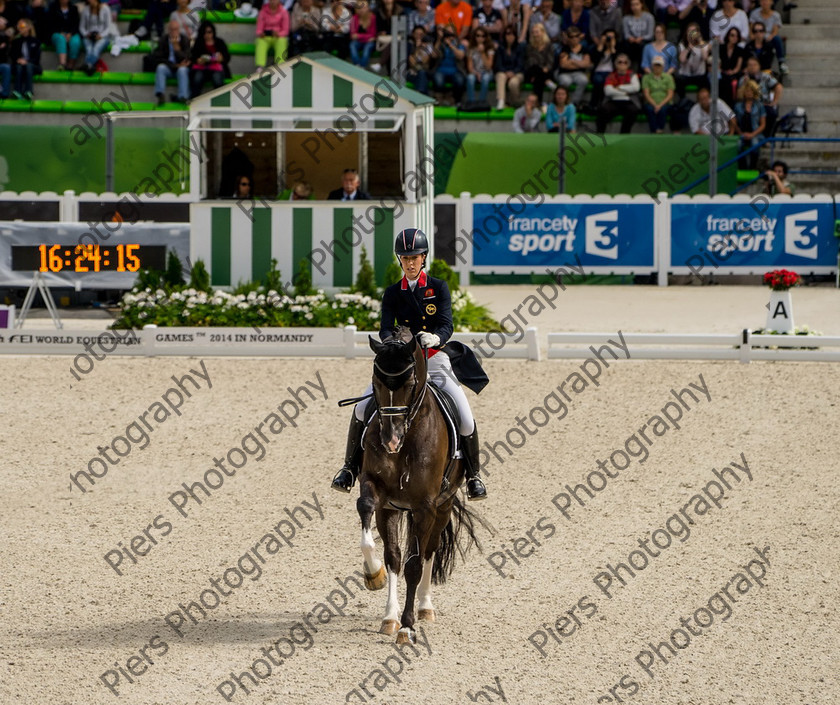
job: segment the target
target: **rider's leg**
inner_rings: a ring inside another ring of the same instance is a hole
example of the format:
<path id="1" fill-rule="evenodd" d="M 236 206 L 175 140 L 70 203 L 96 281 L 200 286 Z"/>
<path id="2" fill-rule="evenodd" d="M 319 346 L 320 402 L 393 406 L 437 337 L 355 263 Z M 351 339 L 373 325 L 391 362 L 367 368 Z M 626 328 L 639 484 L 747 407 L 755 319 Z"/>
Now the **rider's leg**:
<path id="1" fill-rule="evenodd" d="M 348 434 L 344 464 L 334 478 L 331 487 L 338 491 L 349 493 L 354 485 L 360 470 L 362 455 L 362 435 L 364 428 L 364 421 L 367 405 L 370 400 L 366 400 L 356 405 L 351 420 Z M 371 384 L 364 394 L 369 394 L 372 390 Z"/>
<path id="2" fill-rule="evenodd" d="M 443 353 L 438 353 L 429 359 L 429 375 L 437 386 L 447 392 L 454 400 L 458 409 L 461 421 L 459 431 L 463 441 L 462 448 L 464 459 L 467 495 L 469 500 L 476 500 L 485 499 L 487 495 L 486 489 L 479 475 L 479 444 L 477 430 L 472 412 L 463 389 L 454 376 L 449 358 Z"/>

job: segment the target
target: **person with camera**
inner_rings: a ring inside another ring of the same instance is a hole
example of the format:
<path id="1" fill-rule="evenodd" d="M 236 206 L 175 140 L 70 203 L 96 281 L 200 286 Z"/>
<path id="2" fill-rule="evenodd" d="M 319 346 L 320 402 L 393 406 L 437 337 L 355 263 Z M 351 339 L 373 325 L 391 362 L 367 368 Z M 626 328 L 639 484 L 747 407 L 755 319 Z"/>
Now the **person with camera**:
<path id="1" fill-rule="evenodd" d="M 686 88 L 689 84 L 699 87 L 709 87 L 708 70 L 708 64 L 711 48 L 708 42 L 704 40 L 698 24 L 692 22 L 688 25 L 683 39 L 678 46 L 678 66 L 675 78 L 677 95 L 681 100 L 685 98 Z"/>
<path id="2" fill-rule="evenodd" d="M 452 83 L 453 104 L 460 102 L 466 83 L 466 60 L 467 48 L 452 25 L 437 26 L 436 40 L 433 49 L 434 57 L 437 62 L 433 76 L 433 84 L 438 100 L 442 100 L 447 80 Z"/>
<path id="3" fill-rule="evenodd" d="M 412 28 L 409 46 L 407 80 L 414 84 L 414 89 L 423 94 L 428 95 L 434 51 L 434 47 L 427 34 L 425 27 L 421 24 L 417 24 Z"/>
<path id="4" fill-rule="evenodd" d="M 593 42 L 600 46 L 600 41 L 606 31 L 611 30 L 614 32 L 618 40 L 622 40 L 623 22 L 621 11 L 617 5 L 612 4 L 611 0 L 598 0 L 598 4 L 590 12 L 590 35 Z"/>
<path id="5" fill-rule="evenodd" d="M 765 181 L 764 193 L 771 196 L 778 195 L 786 195 L 793 196 L 795 192 L 794 186 L 787 180 L 788 172 L 788 166 L 784 161 L 778 160 L 773 163 L 771 168 L 764 173 L 762 177 Z"/>
<path id="6" fill-rule="evenodd" d="M 262 7 L 259 12 L 256 25 L 255 62 L 257 67 L 266 67 L 269 50 L 273 50 L 275 63 L 281 63 L 288 58 L 288 39 L 290 27 L 290 20 L 288 12 L 279 0 L 268 0 Z"/>
<path id="7" fill-rule="evenodd" d="M 227 73 L 227 67 L 230 60 L 230 53 L 224 40 L 216 36 L 215 26 L 210 21 L 204 21 L 199 28 L 199 32 L 191 52 L 192 72 L 191 80 L 192 86 L 192 98 L 196 97 L 202 93 L 205 83 L 209 80 L 215 89 L 222 86 Z"/>
<path id="8" fill-rule="evenodd" d="M 87 0 L 87 4 L 82 10 L 80 18 L 80 33 L 83 38 L 86 54 L 83 69 L 89 76 L 99 70 L 106 70 L 100 58 L 102 53 L 116 34 L 112 21 L 112 16 L 109 6 L 97 0 Z"/>
<path id="9" fill-rule="evenodd" d="M 304 53 L 321 49 L 321 37 L 320 33 L 321 19 L 321 9 L 313 5 L 313 0 L 297 0 L 292 9 L 290 17 L 290 56 L 295 56 Z"/>
<path id="10" fill-rule="evenodd" d="M 591 52 L 591 63 L 594 68 L 591 74 L 590 79 L 592 84 L 591 101 L 586 112 L 594 113 L 598 111 L 604 97 L 604 86 L 607 78 L 614 70 L 615 59 L 617 55 L 617 36 L 615 30 L 607 30 L 601 36 Z"/>
<path id="11" fill-rule="evenodd" d="M 682 33 L 686 32 L 690 24 L 695 23 L 698 27 L 704 41 L 708 41 L 710 37 L 709 29 L 710 21 L 715 9 L 715 4 L 710 5 L 709 0 L 692 0 L 685 9 L 679 13 L 679 19 Z"/>

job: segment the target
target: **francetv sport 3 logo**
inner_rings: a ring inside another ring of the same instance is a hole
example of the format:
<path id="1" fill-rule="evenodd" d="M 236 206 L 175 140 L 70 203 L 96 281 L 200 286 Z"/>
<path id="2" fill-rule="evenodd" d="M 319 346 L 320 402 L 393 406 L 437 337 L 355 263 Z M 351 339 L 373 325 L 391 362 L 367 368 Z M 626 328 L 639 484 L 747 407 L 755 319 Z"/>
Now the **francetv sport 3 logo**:
<path id="1" fill-rule="evenodd" d="M 532 266 L 551 265 L 559 261 L 572 261 L 576 255 L 583 265 L 619 267 L 651 267 L 654 255 L 653 205 L 648 203 L 608 204 L 518 204 L 503 218 L 498 217 L 500 204 L 480 204 L 473 204 L 473 227 L 488 234 L 486 238 L 474 238 L 473 264 L 477 266 Z"/>
<path id="2" fill-rule="evenodd" d="M 678 267 L 700 252 L 710 253 L 721 264 L 727 267 L 759 267 L 808 265 L 816 267 L 834 267 L 837 261 L 837 242 L 834 236 L 834 208 L 832 203 L 797 204 L 747 203 L 734 204 L 671 204 L 671 264 Z"/>

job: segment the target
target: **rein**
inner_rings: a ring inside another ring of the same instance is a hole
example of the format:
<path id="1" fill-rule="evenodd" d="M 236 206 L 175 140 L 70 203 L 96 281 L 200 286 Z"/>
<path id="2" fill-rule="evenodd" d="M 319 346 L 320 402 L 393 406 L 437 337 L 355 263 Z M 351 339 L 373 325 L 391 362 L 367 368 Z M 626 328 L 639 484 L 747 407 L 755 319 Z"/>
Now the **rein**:
<path id="1" fill-rule="evenodd" d="M 421 384 L 416 374 L 416 362 L 413 358 L 411 363 L 398 372 L 388 372 L 382 369 L 374 359 L 374 367 L 380 375 L 387 377 L 398 377 L 411 370 L 415 381 L 414 388 L 408 405 L 398 406 L 381 406 L 375 393 L 372 394 L 376 410 L 381 417 L 406 416 L 406 433 L 410 427 L 420 408 L 425 397 L 427 382 L 423 382 L 421 393 L 417 396 L 417 387 Z M 393 390 L 388 390 L 392 401 L 393 399 Z M 424 360 L 425 358 L 425 348 L 423 348 Z"/>

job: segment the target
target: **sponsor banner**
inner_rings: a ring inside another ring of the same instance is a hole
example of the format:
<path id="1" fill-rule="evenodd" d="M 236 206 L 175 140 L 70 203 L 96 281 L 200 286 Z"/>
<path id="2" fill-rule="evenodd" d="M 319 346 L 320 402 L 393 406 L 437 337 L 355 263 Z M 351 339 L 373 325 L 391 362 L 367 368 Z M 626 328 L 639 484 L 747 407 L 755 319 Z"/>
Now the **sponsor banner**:
<path id="1" fill-rule="evenodd" d="M 144 355 L 144 331 L 124 330 L 109 330 L 103 331 L 56 329 L 6 329 L 0 330 L 0 354 L 23 354 L 68 355 L 90 354 L 99 360 L 104 355 Z"/>
<path id="2" fill-rule="evenodd" d="M 760 202 L 729 203 L 717 202 L 671 204 L 671 270 L 678 271 L 697 261 L 712 261 L 717 272 L 782 268 L 829 272 L 837 268 L 838 246 L 834 233 L 834 205 L 830 202 L 801 201 L 769 202 L 765 199 Z"/>
<path id="3" fill-rule="evenodd" d="M 538 271 L 578 260 L 587 272 L 651 271 L 655 270 L 654 225 L 654 203 L 577 204 L 573 203 L 518 205 L 516 214 L 504 203 L 473 203 L 473 267 L 526 268 Z"/>
<path id="4" fill-rule="evenodd" d="M 340 328 L 174 327 L 148 327 L 141 330 L 110 330 L 104 331 L 51 329 L 35 330 L 0 330 L 0 354 L 91 355 L 95 360 L 111 354 L 143 356 L 164 355 L 186 356 L 193 355 L 244 356 L 345 356 L 344 330 Z"/>
<path id="5" fill-rule="evenodd" d="M 145 335 L 147 355 L 179 355 L 280 356 L 332 356 L 344 354 L 344 330 L 340 328 L 265 328 L 254 327 L 248 328 L 167 327 L 163 328 L 146 328 L 142 331 Z"/>
<path id="6" fill-rule="evenodd" d="M 45 330 L 9 329 L 0 331 L 0 354 L 74 355 L 87 354 L 99 359 L 104 355 L 242 355 L 260 357 L 305 356 L 318 355 L 344 357 L 344 329 L 338 328 L 150 328 L 140 330 Z"/>

